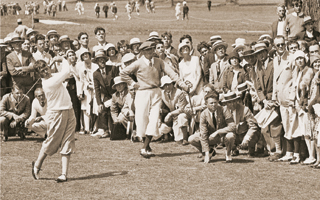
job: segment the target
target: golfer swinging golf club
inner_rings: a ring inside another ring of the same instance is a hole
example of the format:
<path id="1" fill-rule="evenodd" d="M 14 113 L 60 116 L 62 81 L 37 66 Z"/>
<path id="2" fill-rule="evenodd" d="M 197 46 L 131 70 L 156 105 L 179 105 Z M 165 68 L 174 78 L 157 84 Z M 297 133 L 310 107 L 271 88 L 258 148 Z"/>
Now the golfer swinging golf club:
<path id="1" fill-rule="evenodd" d="M 39 73 L 42 80 L 43 89 L 47 100 L 47 111 L 45 115 L 45 119 L 47 126 L 47 139 L 43 143 L 37 161 L 32 163 L 32 174 L 35 180 L 39 180 L 39 172 L 46 157 L 54 154 L 61 148 L 60 152 L 62 159 L 62 174 L 55 180 L 58 182 L 63 182 L 67 181 L 68 163 L 69 165 L 70 156 L 74 149 L 75 143 L 75 137 L 74 139 L 76 122 L 73 108 L 72 107 L 71 99 L 67 90 L 63 85 L 63 81 L 70 76 L 70 68 L 67 66 L 62 67 L 62 71 L 53 75 L 46 62 L 42 60 L 37 60 L 34 65 L 35 71 Z"/>

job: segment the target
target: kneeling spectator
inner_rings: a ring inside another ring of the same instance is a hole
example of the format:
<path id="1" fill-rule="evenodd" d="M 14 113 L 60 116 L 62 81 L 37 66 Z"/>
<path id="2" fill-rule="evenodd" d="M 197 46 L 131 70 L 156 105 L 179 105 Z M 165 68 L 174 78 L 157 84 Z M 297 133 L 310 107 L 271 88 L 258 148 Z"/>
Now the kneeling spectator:
<path id="1" fill-rule="evenodd" d="M 168 108 L 166 113 L 165 110 L 167 109 L 162 109 L 162 113 L 165 117 L 162 123 L 159 131 L 161 135 L 164 135 L 164 141 L 168 141 L 168 136 L 169 132 L 173 129 L 174 139 L 177 142 L 182 143 L 182 145 L 188 145 L 188 127 L 189 123 L 188 116 L 186 113 L 185 108 L 188 103 L 184 92 L 174 86 L 174 82 L 170 78 L 169 76 L 163 76 L 161 79 L 162 99 L 162 105 Z"/>
<path id="2" fill-rule="evenodd" d="M 236 125 L 235 138 L 235 146 L 239 146 L 239 148 L 244 149 L 248 148 L 249 152 L 249 156 L 254 156 L 255 150 L 255 146 L 259 140 L 259 139 L 261 132 L 256 120 L 253 115 L 250 109 L 244 105 L 241 96 L 237 95 L 233 92 L 230 92 L 224 96 L 224 100 L 222 102 L 230 111 L 233 117 L 233 119 Z M 234 150 L 234 154 L 232 155 L 239 155 L 238 150 Z"/>
<path id="3" fill-rule="evenodd" d="M 0 106 L 0 133 L 3 138 L 5 142 L 8 138 L 8 134 L 13 135 L 18 134 L 22 140 L 23 138 L 24 140 L 25 136 L 26 128 L 24 127 L 24 123 L 26 119 L 30 116 L 30 101 L 28 96 L 24 95 L 22 89 L 17 86 L 18 85 L 13 85 L 11 93 L 4 95 L 1 101 Z"/>
<path id="4" fill-rule="evenodd" d="M 47 109 L 47 105 L 45 96 L 44 92 L 42 88 L 37 88 L 34 93 L 35 94 L 35 98 L 32 103 L 31 108 L 31 113 L 30 117 L 26 120 L 25 125 L 26 128 L 30 129 L 36 133 L 37 134 L 45 138 L 46 136 L 47 129 L 47 125 L 45 122 L 43 117 L 46 113 Z"/>
<path id="5" fill-rule="evenodd" d="M 114 124 L 119 123 L 120 123 L 125 127 L 127 127 L 128 117 L 128 116 L 123 114 L 121 111 L 125 103 L 126 97 L 128 93 L 127 83 L 126 82 L 122 80 L 120 76 L 114 78 L 114 84 L 111 88 L 117 91 L 112 95 L 112 101 L 110 109 L 111 113 L 112 121 L 113 119 Z"/>
<path id="6" fill-rule="evenodd" d="M 200 119 L 200 132 L 197 132 L 189 137 L 189 143 L 196 147 L 201 153 L 202 151 L 202 156 L 205 156 L 204 163 L 209 163 L 210 159 L 210 152 L 212 152 L 212 156 L 216 155 L 213 147 L 218 144 L 222 141 L 224 141 L 226 148 L 226 162 L 232 162 L 231 150 L 234 144 L 235 138 L 234 131 L 235 133 L 236 127 L 232 115 L 228 109 L 219 105 L 219 94 L 215 91 L 205 94 L 205 100 L 207 107 L 201 114 Z"/>

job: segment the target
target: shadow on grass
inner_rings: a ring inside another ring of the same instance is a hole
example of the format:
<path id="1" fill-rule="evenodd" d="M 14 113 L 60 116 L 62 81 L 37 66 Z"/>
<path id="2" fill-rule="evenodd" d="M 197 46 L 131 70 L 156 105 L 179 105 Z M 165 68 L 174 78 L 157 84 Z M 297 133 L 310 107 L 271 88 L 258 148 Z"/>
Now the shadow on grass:
<path id="1" fill-rule="evenodd" d="M 98 174 L 91 175 L 80 177 L 72 178 L 68 178 L 68 182 L 70 181 L 85 180 L 96 179 L 109 177 L 114 176 L 124 175 L 128 174 L 128 171 L 112 171 L 114 172 L 110 172 Z M 41 178 L 41 180 L 55 180 L 55 178 Z"/>
<path id="2" fill-rule="evenodd" d="M 168 153 L 156 154 L 156 157 L 172 157 L 186 155 L 195 154 L 199 154 L 199 152 L 184 152 L 182 153 Z"/>
<path id="3" fill-rule="evenodd" d="M 228 164 L 237 163 L 251 163 L 255 162 L 253 160 L 243 159 L 237 159 L 233 158 L 232 161 L 232 163 L 228 163 Z M 218 159 L 216 159 L 212 158 L 210 161 L 210 163 L 222 162 L 226 163 L 226 160 L 222 158 Z"/>

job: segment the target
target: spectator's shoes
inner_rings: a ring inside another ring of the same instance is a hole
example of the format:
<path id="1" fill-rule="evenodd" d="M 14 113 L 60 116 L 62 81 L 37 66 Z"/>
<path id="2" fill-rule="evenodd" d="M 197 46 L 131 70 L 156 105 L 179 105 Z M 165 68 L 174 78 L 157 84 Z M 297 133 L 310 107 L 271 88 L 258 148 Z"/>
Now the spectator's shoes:
<path id="1" fill-rule="evenodd" d="M 310 165 L 316 162 L 316 159 L 314 158 L 308 158 L 301 164 L 306 165 Z"/>
<path id="2" fill-rule="evenodd" d="M 270 156 L 268 159 L 270 162 L 278 161 L 281 157 L 281 154 L 277 153 L 275 153 L 275 154 Z"/>
<path id="3" fill-rule="evenodd" d="M 150 159 L 150 153 L 149 155 L 145 149 L 141 149 L 140 151 L 140 155 L 143 157 L 148 159 L 149 157 Z"/>
<path id="4" fill-rule="evenodd" d="M 105 131 L 103 135 L 97 136 L 100 138 L 98 139 L 106 138 L 110 137 L 110 135 L 109 131 Z"/>
<path id="5" fill-rule="evenodd" d="M 32 165 L 32 175 L 35 180 L 39 180 L 40 176 L 39 178 L 39 172 L 40 170 L 35 167 L 35 163 L 33 160 Z"/>
<path id="6" fill-rule="evenodd" d="M 298 157 L 294 157 L 290 162 L 290 164 L 299 164 L 300 162 L 300 158 Z"/>
<path id="7" fill-rule="evenodd" d="M 60 175 L 55 181 L 58 183 L 65 182 L 67 181 L 67 178 L 65 174 Z"/>
<path id="8" fill-rule="evenodd" d="M 293 156 L 288 156 L 286 155 L 281 158 L 277 160 L 279 161 L 286 162 L 292 161 L 291 160 L 293 159 Z"/>
<path id="9" fill-rule="evenodd" d="M 189 142 L 187 140 L 183 140 L 182 145 L 184 146 L 189 145 Z"/>
<path id="10" fill-rule="evenodd" d="M 226 163 L 232 163 L 232 156 L 230 155 L 231 156 L 226 156 Z"/>
<path id="11" fill-rule="evenodd" d="M 100 136 L 104 135 L 104 132 L 103 131 L 99 131 L 93 134 L 91 134 L 91 136 L 96 137 L 96 136 Z"/>

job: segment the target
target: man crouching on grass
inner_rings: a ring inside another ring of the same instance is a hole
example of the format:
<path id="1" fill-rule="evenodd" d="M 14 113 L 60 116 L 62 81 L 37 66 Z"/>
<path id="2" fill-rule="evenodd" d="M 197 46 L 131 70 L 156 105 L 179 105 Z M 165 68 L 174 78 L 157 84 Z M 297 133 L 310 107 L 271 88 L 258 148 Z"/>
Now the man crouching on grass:
<path id="1" fill-rule="evenodd" d="M 226 148 L 226 162 L 228 163 L 232 162 L 231 150 L 235 140 L 234 132 L 235 132 L 236 125 L 234 122 L 233 117 L 230 111 L 225 107 L 219 106 L 219 94 L 214 91 L 205 95 L 205 100 L 207 107 L 201 114 L 200 119 L 200 132 L 201 133 L 197 132 L 189 137 L 189 143 L 196 147 L 203 154 L 204 158 L 204 163 L 210 163 L 210 157 L 209 152 L 212 152 L 212 156 L 214 156 L 215 152 L 213 148 L 214 145 L 219 144 L 222 140 L 225 144 Z"/>
<path id="2" fill-rule="evenodd" d="M 60 153 L 62 157 L 62 174 L 55 180 L 58 182 L 63 182 L 67 181 L 68 163 L 69 165 L 70 155 L 74 151 L 75 141 L 74 137 L 75 133 L 76 120 L 72 106 L 72 102 L 66 87 L 62 84 L 64 80 L 70 76 L 70 69 L 68 66 L 62 67 L 61 72 L 52 75 L 50 69 L 44 60 L 37 60 L 34 66 L 35 71 L 39 73 L 42 80 L 43 89 L 47 100 L 47 111 L 45 116 L 45 120 L 47 125 L 47 138 L 43 143 L 37 161 L 32 163 L 32 174 L 35 180 L 39 180 L 39 172 L 46 157 L 55 154 L 61 146 Z"/>

